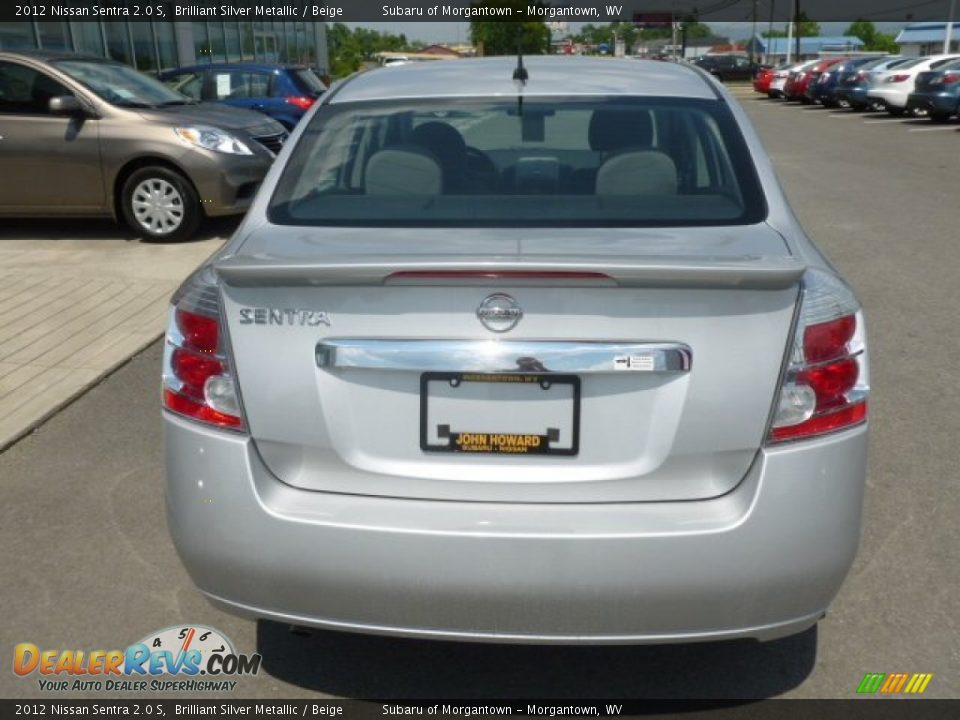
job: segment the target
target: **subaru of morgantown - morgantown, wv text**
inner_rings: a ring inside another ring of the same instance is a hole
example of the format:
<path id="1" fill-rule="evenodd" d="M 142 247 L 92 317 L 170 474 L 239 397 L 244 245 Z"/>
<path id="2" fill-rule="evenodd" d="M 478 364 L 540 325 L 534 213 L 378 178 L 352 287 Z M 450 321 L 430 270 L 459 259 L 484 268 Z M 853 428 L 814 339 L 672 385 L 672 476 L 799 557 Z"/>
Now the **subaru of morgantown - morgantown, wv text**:
<path id="1" fill-rule="evenodd" d="M 169 528 L 195 585 L 216 604 L 238 614 L 306 626 L 431 638 L 538 643 L 647 643 L 736 638 L 771 639 L 805 630 L 821 619 L 852 564 L 859 538 L 867 440 L 868 362 L 863 314 L 851 289 L 802 231 L 742 108 L 715 78 L 697 67 L 651 61 L 536 56 L 412 64 L 358 74 L 323 95 L 293 132 L 231 241 L 185 282 L 172 299 L 163 373 Z"/>

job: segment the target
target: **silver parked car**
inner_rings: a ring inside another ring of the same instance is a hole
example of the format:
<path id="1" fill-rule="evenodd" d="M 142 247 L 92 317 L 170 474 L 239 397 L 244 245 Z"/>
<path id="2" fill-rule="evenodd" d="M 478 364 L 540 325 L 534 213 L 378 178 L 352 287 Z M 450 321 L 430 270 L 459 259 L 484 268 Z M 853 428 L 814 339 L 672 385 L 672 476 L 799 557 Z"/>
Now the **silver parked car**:
<path id="1" fill-rule="evenodd" d="M 363 73 L 332 89 L 301 123 L 274 165 L 231 243 L 190 278 L 173 298 L 163 376 L 170 530 L 195 584 L 215 603 L 239 614 L 332 629 L 450 639 L 550 643 L 643 643 L 784 636 L 809 628 L 823 615 L 851 565 L 858 544 L 866 456 L 868 372 L 863 316 L 853 293 L 799 227 L 745 113 L 720 84 L 696 67 L 647 61 L 548 57 L 423 63 Z"/>

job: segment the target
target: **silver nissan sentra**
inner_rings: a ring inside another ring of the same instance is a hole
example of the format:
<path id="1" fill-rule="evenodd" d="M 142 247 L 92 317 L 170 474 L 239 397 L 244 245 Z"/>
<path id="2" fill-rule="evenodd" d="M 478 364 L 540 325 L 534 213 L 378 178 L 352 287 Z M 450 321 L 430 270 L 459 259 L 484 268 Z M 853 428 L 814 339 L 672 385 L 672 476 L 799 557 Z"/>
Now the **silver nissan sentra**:
<path id="1" fill-rule="evenodd" d="M 770 639 L 802 631 L 821 619 L 851 565 L 858 542 L 866 466 L 868 371 L 864 321 L 855 295 L 803 232 L 742 109 L 720 84 L 695 67 L 645 61 L 536 56 L 422 63 L 359 74 L 325 95 L 284 148 L 231 242 L 183 284 L 172 300 L 163 374 L 170 530 L 183 562 L 202 593 L 231 612 L 293 624 L 371 633 L 464 640 L 548 643 L 649 643 L 736 638 Z"/>

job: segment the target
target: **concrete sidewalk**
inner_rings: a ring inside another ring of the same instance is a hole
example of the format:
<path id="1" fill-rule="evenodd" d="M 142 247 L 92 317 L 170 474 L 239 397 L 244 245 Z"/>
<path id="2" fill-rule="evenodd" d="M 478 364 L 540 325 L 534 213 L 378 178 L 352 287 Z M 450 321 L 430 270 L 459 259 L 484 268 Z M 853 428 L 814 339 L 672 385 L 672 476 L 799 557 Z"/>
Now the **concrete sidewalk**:
<path id="1" fill-rule="evenodd" d="M 170 293 L 203 260 L 216 250 L 236 223 L 212 223 L 198 240 L 179 244 L 153 244 L 127 238 L 126 231 L 109 222 L 93 220 L 24 221 L 6 220 L 0 230 L 0 452 L 163 333 Z"/>

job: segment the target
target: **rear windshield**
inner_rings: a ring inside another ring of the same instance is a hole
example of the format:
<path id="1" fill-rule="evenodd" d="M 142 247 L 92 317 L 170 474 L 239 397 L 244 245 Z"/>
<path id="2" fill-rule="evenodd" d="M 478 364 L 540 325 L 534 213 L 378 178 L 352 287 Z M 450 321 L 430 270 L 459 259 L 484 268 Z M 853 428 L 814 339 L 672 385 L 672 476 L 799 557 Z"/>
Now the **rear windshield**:
<path id="1" fill-rule="evenodd" d="M 295 83 L 300 90 L 316 96 L 320 95 L 326 91 L 327 87 L 323 82 L 312 70 L 304 68 L 295 70 L 291 73 Z"/>
<path id="2" fill-rule="evenodd" d="M 927 57 L 921 57 L 908 60 L 908 61 L 898 65 L 898 69 L 908 69 L 913 67 L 927 60 Z"/>
<path id="3" fill-rule="evenodd" d="M 475 101 L 426 100 L 334 104 L 321 107 L 304 132 L 279 180 L 268 214 L 272 222 L 292 225 L 441 226 L 620 226 L 746 224 L 761 221 L 767 210 L 743 137 L 725 102 L 682 99 L 531 98 L 522 102 L 514 97 Z"/>

